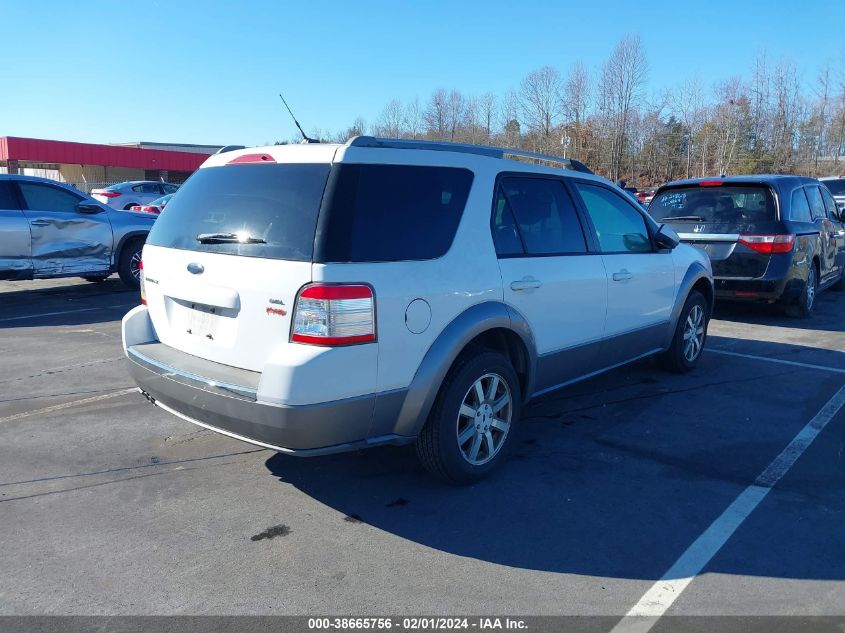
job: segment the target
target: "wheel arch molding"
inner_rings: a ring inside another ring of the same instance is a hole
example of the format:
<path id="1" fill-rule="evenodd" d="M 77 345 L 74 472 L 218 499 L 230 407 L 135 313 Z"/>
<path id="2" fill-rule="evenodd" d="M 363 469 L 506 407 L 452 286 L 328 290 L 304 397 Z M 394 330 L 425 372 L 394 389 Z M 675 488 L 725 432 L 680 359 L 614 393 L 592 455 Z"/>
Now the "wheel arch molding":
<path id="1" fill-rule="evenodd" d="M 427 419 L 443 381 L 460 355 L 477 343 L 484 347 L 495 339 L 504 348 L 493 350 L 503 352 L 511 360 L 519 377 L 523 400 L 532 392 L 536 368 L 537 356 L 536 347 L 531 329 L 523 315 L 503 303 L 491 301 L 474 305 L 457 316 L 443 329 L 427 351 L 409 386 L 397 419 L 394 431 L 397 435 L 411 437 L 417 435 Z"/>

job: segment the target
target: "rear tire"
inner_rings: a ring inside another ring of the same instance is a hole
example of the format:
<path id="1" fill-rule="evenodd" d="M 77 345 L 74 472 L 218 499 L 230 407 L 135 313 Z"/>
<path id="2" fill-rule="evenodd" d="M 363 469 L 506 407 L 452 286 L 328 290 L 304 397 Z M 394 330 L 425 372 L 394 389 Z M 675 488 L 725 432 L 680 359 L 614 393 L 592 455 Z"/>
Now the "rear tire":
<path id="1" fill-rule="evenodd" d="M 127 242 L 123 247 L 120 253 L 118 267 L 118 273 L 122 282 L 129 287 L 135 289 L 140 288 L 140 264 L 142 251 L 145 240 L 136 238 Z"/>
<path id="2" fill-rule="evenodd" d="M 786 315 L 795 318 L 808 318 L 812 316 L 815 305 L 815 300 L 818 290 L 818 280 L 815 264 L 811 264 L 808 273 L 808 278 L 796 304 L 788 304 L 785 308 Z"/>
<path id="3" fill-rule="evenodd" d="M 682 309 L 671 344 L 668 350 L 659 356 L 658 360 L 663 369 L 675 373 L 683 374 L 692 370 L 698 363 L 706 341 L 709 318 L 708 304 L 704 296 L 699 291 L 693 291 L 689 295 Z"/>
<path id="4" fill-rule="evenodd" d="M 421 463 L 429 472 L 442 479 L 459 484 L 472 483 L 486 476 L 502 462 L 521 412 L 521 390 L 517 375 L 508 359 L 497 352 L 483 350 L 460 359 L 446 377 L 440 389 L 427 421 L 416 441 L 416 452 Z"/>

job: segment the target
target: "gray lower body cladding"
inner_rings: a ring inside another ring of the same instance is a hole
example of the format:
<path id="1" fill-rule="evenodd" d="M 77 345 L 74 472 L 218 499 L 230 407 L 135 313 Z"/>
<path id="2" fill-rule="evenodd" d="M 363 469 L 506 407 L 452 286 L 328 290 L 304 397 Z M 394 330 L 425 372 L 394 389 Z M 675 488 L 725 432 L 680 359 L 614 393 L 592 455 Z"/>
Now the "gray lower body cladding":
<path id="1" fill-rule="evenodd" d="M 291 454 L 310 455 L 338 452 L 387 443 L 401 444 L 412 439 L 378 431 L 386 428 L 392 414 L 394 423 L 405 394 L 398 392 L 379 396 L 375 394 L 313 405 L 283 406 L 261 403 L 248 395 L 248 391 L 224 393 L 218 381 L 167 367 L 144 356 L 134 348 L 130 348 L 130 373 L 142 392 L 156 404 L 197 424 L 243 440 Z M 378 408 L 378 419 L 373 416 Z"/>

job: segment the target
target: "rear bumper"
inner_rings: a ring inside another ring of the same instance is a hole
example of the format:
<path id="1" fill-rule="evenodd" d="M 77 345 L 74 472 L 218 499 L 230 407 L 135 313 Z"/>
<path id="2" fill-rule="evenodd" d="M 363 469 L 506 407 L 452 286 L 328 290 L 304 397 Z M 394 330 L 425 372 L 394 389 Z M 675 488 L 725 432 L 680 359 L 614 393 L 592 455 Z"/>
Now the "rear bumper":
<path id="1" fill-rule="evenodd" d="M 772 302 L 782 302 L 789 303 L 797 300 L 803 290 L 806 278 L 806 271 L 801 267 L 795 265 L 793 253 L 771 255 L 764 275 L 752 279 L 714 275 L 714 289 L 716 298 L 723 301 Z"/>
<path id="2" fill-rule="evenodd" d="M 305 456 L 333 453 L 384 444 L 403 444 L 414 438 L 384 433 L 384 428 L 392 429 L 404 399 L 405 391 L 386 394 L 370 394 L 328 402 L 300 405 L 286 405 L 264 402 L 259 399 L 260 373 L 230 367 L 192 356 L 156 341 L 145 309 L 141 308 L 128 313 L 123 322 L 124 347 L 129 361 L 129 371 L 140 390 L 152 403 L 192 423 L 253 444 L 286 453 Z M 377 408 L 381 424 L 373 424 Z M 382 429 L 381 434 L 373 435 L 374 429 Z"/>

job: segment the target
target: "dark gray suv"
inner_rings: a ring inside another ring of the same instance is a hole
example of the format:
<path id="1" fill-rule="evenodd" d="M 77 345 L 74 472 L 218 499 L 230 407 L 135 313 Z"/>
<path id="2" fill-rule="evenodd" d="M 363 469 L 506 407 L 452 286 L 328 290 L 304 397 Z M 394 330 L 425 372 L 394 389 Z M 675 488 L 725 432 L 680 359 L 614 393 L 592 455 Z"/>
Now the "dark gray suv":
<path id="1" fill-rule="evenodd" d="M 93 282 L 105 280 L 112 272 L 118 272 L 122 281 L 130 287 L 139 287 L 141 252 L 146 238 L 157 216 L 151 214 L 115 210 L 64 184 L 48 179 L 16 175 L 0 175 L 0 279 L 10 280 L 78 276 Z"/>

